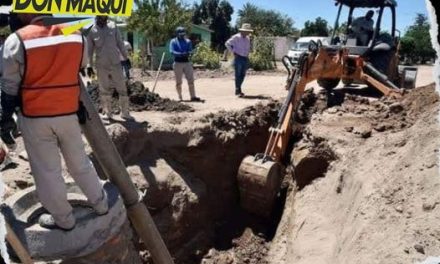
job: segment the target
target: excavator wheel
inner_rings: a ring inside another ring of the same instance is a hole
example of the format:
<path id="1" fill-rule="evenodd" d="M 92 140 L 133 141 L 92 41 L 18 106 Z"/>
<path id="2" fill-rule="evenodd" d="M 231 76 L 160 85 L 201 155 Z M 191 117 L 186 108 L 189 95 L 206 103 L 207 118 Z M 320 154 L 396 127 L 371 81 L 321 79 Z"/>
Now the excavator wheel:
<path id="1" fill-rule="evenodd" d="M 327 90 L 331 90 L 335 88 L 339 84 L 340 80 L 339 78 L 335 79 L 318 79 L 317 81 L 319 85 L 323 88 Z"/>
<path id="2" fill-rule="evenodd" d="M 243 209 L 250 213 L 266 218 L 270 217 L 275 200 L 280 188 L 283 176 L 283 166 L 279 163 L 271 161 L 265 161 L 262 159 L 257 159 L 253 156 L 246 156 L 240 165 L 238 172 L 238 182 L 240 194 L 240 202 Z"/>

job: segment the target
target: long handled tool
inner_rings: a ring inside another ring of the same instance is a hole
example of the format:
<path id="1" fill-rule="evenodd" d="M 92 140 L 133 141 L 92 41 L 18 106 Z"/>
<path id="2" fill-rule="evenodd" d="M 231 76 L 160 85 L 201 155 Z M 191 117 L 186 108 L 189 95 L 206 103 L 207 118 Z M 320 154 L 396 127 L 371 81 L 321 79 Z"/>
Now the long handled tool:
<path id="1" fill-rule="evenodd" d="M 13 249 L 18 257 L 21 261 L 24 264 L 33 264 L 33 262 L 28 252 L 19 239 L 8 223 L 5 220 L 6 232 L 7 230 L 6 239 Z"/>
<path id="2" fill-rule="evenodd" d="M 164 60 L 165 52 L 163 52 L 159 66 L 156 76 L 154 84 L 152 91 L 154 93 L 157 83 L 160 71 L 161 71 L 161 68 Z"/>
<path id="3" fill-rule="evenodd" d="M 141 200 L 137 191 L 115 146 L 101 120 L 87 92 L 83 78 L 80 75 L 81 95 L 81 100 L 87 111 L 89 118 L 82 127 L 84 134 L 105 174 L 110 181 L 117 186 L 125 205 L 128 216 L 136 232 L 140 238 L 146 245 L 153 258 L 154 264 L 170 264 L 174 263 L 146 206 Z"/>

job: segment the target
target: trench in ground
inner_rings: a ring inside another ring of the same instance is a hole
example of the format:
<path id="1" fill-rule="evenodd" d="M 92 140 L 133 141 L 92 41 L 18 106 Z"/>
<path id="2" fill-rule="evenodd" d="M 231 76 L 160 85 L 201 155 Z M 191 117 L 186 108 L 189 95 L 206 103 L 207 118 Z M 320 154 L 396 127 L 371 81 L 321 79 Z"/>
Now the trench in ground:
<path id="1" fill-rule="evenodd" d="M 265 256 L 276 231 L 283 212 L 286 197 L 293 188 L 290 166 L 286 167 L 286 175 L 270 220 L 246 213 L 239 205 L 239 194 L 236 176 L 241 161 L 247 155 L 252 155 L 262 151 L 267 143 L 269 124 L 274 123 L 276 111 L 265 111 L 257 114 L 266 121 L 240 128 L 246 133 L 237 133 L 226 141 L 217 128 L 210 127 L 185 133 L 164 131 L 150 131 L 141 124 L 124 127 L 119 124 L 112 127 L 110 133 L 127 166 L 135 185 L 144 193 L 144 201 L 148 207 L 170 251 L 177 263 L 211 263 L 226 263 L 234 260 L 239 263 L 267 263 Z M 314 156 L 297 165 L 303 171 L 309 171 L 312 167 L 315 172 L 297 179 L 298 183 L 303 186 L 312 180 L 317 175 L 323 175 L 329 164 L 327 157 Z M 297 133 L 290 144 L 288 154 L 292 150 L 293 146 L 301 137 L 301 133 Z M 148 254 L 143 254 L 145 264 L 150 262 Z M 285 159 L 285 164 L 290 164 L 290 155 Z M 140 244 L 139 251 L 146 249 Z"/>

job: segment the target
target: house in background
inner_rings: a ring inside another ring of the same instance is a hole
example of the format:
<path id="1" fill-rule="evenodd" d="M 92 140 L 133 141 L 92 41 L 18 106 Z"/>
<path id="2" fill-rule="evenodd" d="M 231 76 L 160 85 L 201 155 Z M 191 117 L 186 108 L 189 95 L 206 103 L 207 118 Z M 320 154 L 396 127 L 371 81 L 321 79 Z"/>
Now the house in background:
<path id="1" fill-rule="evenodd" d="M 139 53 L 143 49 L 147 47 L 148 40 L 148 36 L 146 36 L 141 32 L 134 32 L 128 31 L 126 23 L 122 22 L 118 22 L 117 25 L 122 35 L 123 39 L 128 41 L 132 45 L 134 53 Z M 211 34 L 214 32 L 207 27 L 203 25 L 198 25 L 192 24 L 190 30 L 189 28 L 188 36 L 192 42 L 195 48 L 201 41 L 211 44 Z M 158 67 L 163 53 L 165 52 L 163 67 L 164 69 L 171 68 L 173 62 L 173 58 L 169 50 L 169 41 L 175 36 L 170 36 L 170 40 L 167 41 L 164 46 L 159 46 L 154 48 L 151 55 L 152 55 L 154 68 Z"/>

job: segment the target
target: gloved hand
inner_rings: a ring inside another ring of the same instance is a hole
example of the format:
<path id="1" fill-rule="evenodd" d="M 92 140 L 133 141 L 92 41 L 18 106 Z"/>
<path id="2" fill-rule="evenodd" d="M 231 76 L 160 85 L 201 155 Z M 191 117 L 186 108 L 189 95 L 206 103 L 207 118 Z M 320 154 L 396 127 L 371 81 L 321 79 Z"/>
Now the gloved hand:
<path id="1" fill-rule="evenodd" d="M 1 101 L 2 113 L 0 121 L 0 136 L 4 143 L 8 145 L 14 145 L 15 143 L 14 137 L 12 135 L 12 131 L 16 130 L 17 126 L 13 117 L 15 110 L 19 103 L 19 98 L 16 96 L 10 95 L 2 91 L 1 96 Z"/>
<path id="2" fill-rule="evenodd" d="M 93 67 L 87 67 L 87 75 L 90 79 L 94 74 L 95 76 L 95 73 L 93 69 Z"/>
<path id="3" fill-rule="evenodd" d="M 126 66 L 127 64 L 128 69 L 131 69 L 132 67 L 130 59 L 126 59 L 125 62 Z"/>
<path id="4" fill-rule="evenodd" d="M 86 73 L 84 68 L 81 68 L 80 71 L 81 76 L 86 77 Z"/>
<path id="5" fill-rule="evenodd" d="M 14 138 L 12 134 L 13 131 L 17 129 L 17 126 L 13 118 L 9 118 L 5 120 L 2 119 L 0 122 L 0 136 L 3 142 L 8 145 L 15 145 L 16 143 Z"/>

